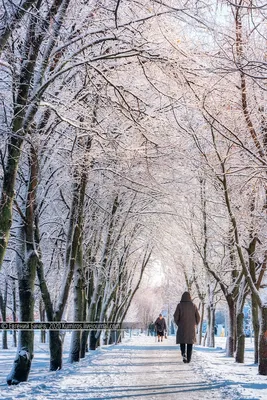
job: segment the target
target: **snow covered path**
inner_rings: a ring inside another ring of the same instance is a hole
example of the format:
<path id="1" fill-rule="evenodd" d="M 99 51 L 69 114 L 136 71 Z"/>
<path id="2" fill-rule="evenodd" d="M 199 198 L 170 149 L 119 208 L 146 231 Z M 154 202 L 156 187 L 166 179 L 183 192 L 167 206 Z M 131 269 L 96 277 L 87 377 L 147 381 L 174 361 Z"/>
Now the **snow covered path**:
<path id="1" fill-rule="evenodd" d="M 98 357 L 94 357 L 90 365 L 86 367 L 76 388 L 77 380 L 77 376 L 65 377 L 61 383 L 61 391 L 70 394 L 71 398 L 80 399 L 128 399 L 135 400 L 140 399 L 160 400 L 185 399 L 198 400 L 202 398 L 209 399 L 222 399 L 215 385 L 206 382 L 192 371 L 191 365 L 183 364 L 178 352 L 174 346 L 160 345 L 142 346 L 127 346 L 119 345 L 102 351 Z M 88 392 L 85 398 L 85 391 Z"/>
<path id="2" fill-rule="evenodd" d="M 48 372 L 48 354 L 36 353 L 29 381 L 16 386 L 8 387 L 4 384 L 4 375 L 6 375 L 9 369 L 1 370 L 1 387 L 0 398 L 4 400 L 13 399 L 21 399 L 42 400 L 46 399 L 57 400 L 121 399 L 136 400 L 144 399 L 151 400 L 163 400 L 186 399 L 190 400 L 209 399 L 230 399 L 223 395 L 219 384 L 206 381 L 194 367 L 194 359 L 197 355 L 197 351 L 193 353 L 192 364 L 183 364 L 178 347 L 174 342 L 174 338 L 170 337 L 162 343 L 156 343 L 154 337 L 141 337 L 115 346 L 103 347 L 95 352 L 91 352 L 86 358 L 79 363 L 70 365 L 66 363 L 61 371 L 53 372 Z M 10 361 L 14 358 L 12 354 Z"/>
<path id="3" fill-rule="evenodd" d="M 245 364 L 236 364 L 234 359 L 225 355 L 225 344 L 226 338 L 216 337 L 216 348 L 209 348 L 195 345 L 191 364 L 183 364 L 178 347 L 175 343 L 175 337 L 171 336 L 162 343 L 156 343 L 155 338 L 144 335 L 127 336 L 123 339 L 123 343 L 115 346 L 104 346 L 95 351 L 90 351 L 84 360 L 74 364 L 67 363 L 71 334 L 67 332 L 64 344 L 64 362 L 62 371 L 49 372 L 49 356 L 48 343 L 44 344 L 40 343 L 38 333 L 35 338 L 35 353 L 28 382 L 15 386 L 7 387 L 6 378 L 12 367 L 16 351 L 11 342 L 11 336 L 9 335 L 9 350 L 0 350 L 0 400 L 22 399 L 33 400 L 91 400 L 95 399 L 162 400 L 200 400 L 204 399 L 245 400 L 267 400 L 267 377 L 258 375 L 257 365 L 253 364 L 253 342 L 250 338 L 246 338 Z"/>

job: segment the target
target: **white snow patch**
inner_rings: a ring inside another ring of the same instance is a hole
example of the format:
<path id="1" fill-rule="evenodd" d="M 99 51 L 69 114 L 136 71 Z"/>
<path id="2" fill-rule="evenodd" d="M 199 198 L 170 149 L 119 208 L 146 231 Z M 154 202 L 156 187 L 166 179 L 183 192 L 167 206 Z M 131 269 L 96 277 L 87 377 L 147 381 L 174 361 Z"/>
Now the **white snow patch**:
<path id="1" fill-rule="evenodd" d="M 104 399 L 126 399 L 168 400 L 182 398 L 189 400 L 201 399 L 252 400 L 262 400 L 267 399 L 267 377 L 258 375 L 258 367 L 253 362 L 253 342 L 248 338 L 246 342 L 245 364 L 237 364 L 234 359 L 225 356 L 225 338 L 217 337 L 215 349 L 195 345 L 191 364 L 182 364 L 179 348 L 175 343 L 175 336 L 170 336 L 162 343 L 158 343 L 153 337 L 144 335 L 126 336 L 121 345 L 105 346 L 95 351 L 90 351 L 86 357 L 78 363 L 72 364 L 67 363 L 71 334 L 67 333 L 65 338 L 63 370 L 49 373 L 49 357 L 48 344 L 41 344 L 38 340 L 40 335 L 36 334 L 35 352 L 29 381 L 15 386 L 7 386 L 6 377 L 11 370 L 16 353 L 16 348 L 11 347 L 11 336 L 8 350 L 0 350 L 0 398 L 4 400 L 15 399 L 45 400 L 50 399 L 56 400 Z"/>

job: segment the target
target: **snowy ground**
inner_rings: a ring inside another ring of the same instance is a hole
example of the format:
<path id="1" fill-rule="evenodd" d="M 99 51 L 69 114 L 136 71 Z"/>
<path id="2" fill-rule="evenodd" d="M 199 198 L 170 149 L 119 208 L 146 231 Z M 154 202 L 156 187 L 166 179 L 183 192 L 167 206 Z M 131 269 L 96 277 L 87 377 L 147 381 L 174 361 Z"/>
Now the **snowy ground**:
<path id="1" fill-rule="evenodd" d="M 94 352 L 90 352 L 79 364 L 68 364 L 67 359 L 70 335 L 66 335 L 66 343 L 64 357 L 64 367 L 61 371 L 49 372 L 49 355 L 47 345 L 38 343 L 38 333 L 35 348 L 35 355 L 29 381 L 16 386 L 7 387 L 6 382 L 6 376 L 11 369 L 16 350 L 10 346 L 9 350 L 0 350 L 0 399 L 60 400 L 111 399 L 131 399 L 164 400 L 185 399 L 189 400 L 210 399 L 243 400 L 247 399 L 254 400 L 267 399 L 267 377 L 259 376 L 257 372 L 257 366 L 253 364 L 253 352 L 251 340 L 247 339 L 247 346 L 245 364 L 236 364 L 233 359 L 225 357 L 225 338 L 216 338 L 216 349 L 210 349 L 195 345 L 191 364 L 183 364 L 174 337 L 170 337 L 162 343 L 155 342 L 155 338 L 142 335 L 126 337 L 120 345 L 112 346 L 104 346 Z"/>
<path id="2" fill-rule="evenodd" d="M 251 338 L 246 338 L 245 364 L 241 364 L 235 363 L 234 359 L 225 356 L 225 345 L 226 339 L 218 337 L 215 342 L 216 346 L 215 349 L 202 347 L 203 346 L 195 346 L 196 361 L 194 367 L 194 371 L 203 375 L 215 383 L 216 382 L 222 388 L 224 387 L 227 393 L 228 389 L 233 395 L 233 397 L 225 397 L 228 399 L 232 398 L 238 400 L 250 399 L 251 400 L 267 400 L 267 376 L 262 376 L 258 375 L 258 365 L 254 364 L 254 359 L 253 344 Z"/>

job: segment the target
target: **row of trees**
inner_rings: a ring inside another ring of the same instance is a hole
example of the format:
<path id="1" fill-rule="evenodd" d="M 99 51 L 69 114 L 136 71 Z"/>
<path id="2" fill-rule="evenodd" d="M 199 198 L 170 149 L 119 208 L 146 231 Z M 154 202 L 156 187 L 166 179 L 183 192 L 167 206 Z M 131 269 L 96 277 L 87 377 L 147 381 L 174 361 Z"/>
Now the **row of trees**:
<path id="1" fill-rule="evenodd" d="M 17 286 L 21 321 L 33 321 L 35 308 L 40 302 L 48 321 L 61 321 L 68 305 L 72 302 L 73 321 L 123 321 L 148 264 L 159 259 L 168 267 L 172 289 L 184 273 L 189 289 L 194 286 L 202 307 L 208 305 L 210 332 L 208 343 L 212 345 L 215 296 L 223 296 L 228 305 L 230 320 L 227 353 L 242 362 L 244 351 L 242 308 L 247 295 L 251 294 L 255 337 L 255 362 L 259 361 L 259 373 L 267 374 L 265 351 L 267 312 L 261 289 L 266 265 L 266 124 L 264 108 L 265 44 L 264 6 L 228 2 L 202 5 L 189 2 L 173 5 L 171 1 L 123 2 L 118 1 L 72 2 L 65 0 L 47 2 L 39 1 L 6 4 L 0 32 L 1 60 L 1 115 L 3 140 L 1 144 L 0 261 L 2 268 L 0 302 L 2 318 L 6 317 L 8 305 L 15 312 Z M 50 331 L 50 370 L 62 368 L 62 340 L 58 331 Z M 88 332 L 75 331 L 72 338 L 70 361 L 77 361 L 85 354 Z M 21 331 L 18 350 L 26 348 L 31 361 L 33 354 L 33 332 Z M 91 332 L 90 348 L 96 348 L 101 332 Z M 10 384 L 20 381 L 14 368 L 9 379 Z M 258 309 L 261 313 L 261 330 L 259 335 Z M 30 369 L 29 363 L 22 380 L 26 380 Z"/>
<path id="2" fill-rule="evenodd" d="M 151 2 L 152 10 L 137 2 L 119 7 L 119 3 L 97 1 L 93 4 L 61 0 L 48 2 L 37 1 L 6 5 L 1 33 L 2 59 L 1 83 L 3 90 L 1 120 L 4 140 L 1 145 L 2 167 L 2 178 L 0 212 L 0 258 L 4 283 L 14 278 L 17 283 L 19 303 L 19 321 L 33 321 L 35 306 L 41 302 L 48 321 L 62 321 L 68 302 L 73 301 L 73 321 L 123 321 L 150 258 L 153 246 L 150 212 L 162 194 L 158 186 L 150 182 L 150 159 L 158 158 L 158 143 L 150 128 L 154 126 L 155 106 L 144 96 L 147 90 L 154 92 L 143 71 L 152 68 L 155 60 L 161 62 L 161 58 L 147 37 L 145 21 L 159 16 L 153 8 L 157 3 Z M 8 380 L 10 384 L 26 380 L 31 366 L 29 361 L 22 374 L 17 368 L 19 357 L 26 353 L 29 360 L 33 357 L 33 332 L 20 331 L 18 356 Z M 59 331 L 49 331 L 50 370 L 62 368 L 62 340 Z M 84 356 L 89 332 L 74 331 L 72 337 L 70 361 L 77 361 Z M 91 332 L 90 348 L 95 349 L 99 340 L 100 332 Z M 5 318 L 7 305 L 11 303 L 8 293 L 2 305 L 2 317 Z M 163 13 L 175 12 L 164 6 Z"/>
<path id="3" fill-rule="evenodd" d="M 202 306 L 204 301 L 208 309 L 209 329 L 209 338 L 208 343 L 213 344 L 214 323 L 214 313 L 216 302 L 223 297 L 228 306 L 229 320 L 229 333 L 227 343 L 227 355 L 236 357 L 237 362 L 244 362 L 244 338 L 243 307 L 247 296 L 251 297 L 255 352 L 255 363 L 259 363 L 259 374 L 267 375 L 266 352 L 266 298 L 265 294 L 266 248 L 266 139 L 265 84 L 265 57 L 262 46 L 266 36 L 266 28 L 263 23 L 265 16 L 265 9 L 241 1 L 237 3 L 228 2 L 220 6 L 221 16 L 225 15 L 221 24 L 210 23 L 210 19 L 206 20 L 206 27 L 203 34 L 209 51 L 199 45 L 203 38 L 198 38 L 195 51 L 190 55 L 184 51 L 184 63 L 190 61 L 195 67 L 187 71 L 183 70 L 179 78 L 188 89 L 183 96 L 183 104 L 173 109 L 174 118 L 189 146 L 186 163 L 191 171 L 187 171 L 191 186 L 185 196 L 187 203 L 183 216 L 178 222 L 186 236 L 186 243 L 190 242 L 190 262 L 179 262 L 185 270 L 188 286 L 195 284 L 195 289 Z M 199 268 L 203 269 L 204 283 L 199 277 Z"/>

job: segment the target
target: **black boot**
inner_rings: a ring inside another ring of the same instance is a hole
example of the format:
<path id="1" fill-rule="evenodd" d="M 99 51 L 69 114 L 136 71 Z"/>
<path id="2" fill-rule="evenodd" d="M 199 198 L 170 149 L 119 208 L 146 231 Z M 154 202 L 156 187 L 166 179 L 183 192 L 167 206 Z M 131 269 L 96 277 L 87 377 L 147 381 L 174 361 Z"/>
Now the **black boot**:
<path id="1" fill-rule="evenodd" d="M 187 347 L 187 363 L 190 363 L 192 354 L 193 346 L 192 344 L 188 344 Z"/>

